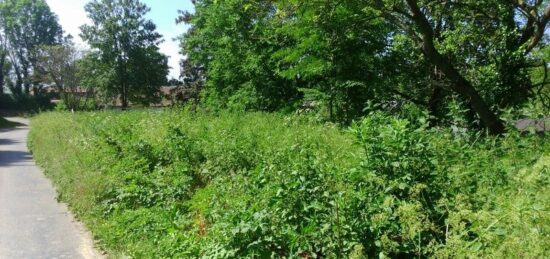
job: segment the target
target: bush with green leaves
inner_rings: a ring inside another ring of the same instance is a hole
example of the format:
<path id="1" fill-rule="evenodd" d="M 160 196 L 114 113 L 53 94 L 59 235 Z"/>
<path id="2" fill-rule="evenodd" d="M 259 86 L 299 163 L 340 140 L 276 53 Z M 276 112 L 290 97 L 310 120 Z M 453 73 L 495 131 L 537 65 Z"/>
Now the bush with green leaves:
<path id="1" fill-rule="evenodd" d="M 379 113 L 373 113 L 347 130 L 331 124 L 320 124 L 310 117 L 257 113 L 230 113 L 208 114 L 185 111 L 167 110 L 161 111 L 77 113 L 45 113 L 33 118 L 29 144 L 38 162 L 58 187 L 60 197 L 92 231 L 100 246 L 114 256 L 127 256 L 133 258 L 335 258 L 408 257 L 500 257 L 512 254 L 523 257 L 543 257 L 548 254 L 550 218 L 546 216 L 550 205 L 548 157 L 550 146 L 547 136 L 511 134 L 497 138 L 467 131 L 427 128 L 427 120 L 418 115 L 416 120 L 393 117 Z"/>
<path id="2" fill-rule="evenodd" d="M 37 113 L 41 111 L 46 111 L 51 110 L 55 107 L 51 102 L 51 96 L 46 95 L 44 96 L 16 96 L 5 94 L 0 94 L 0 110 L 14 111 L 23 112 L 33 113 Z"/>

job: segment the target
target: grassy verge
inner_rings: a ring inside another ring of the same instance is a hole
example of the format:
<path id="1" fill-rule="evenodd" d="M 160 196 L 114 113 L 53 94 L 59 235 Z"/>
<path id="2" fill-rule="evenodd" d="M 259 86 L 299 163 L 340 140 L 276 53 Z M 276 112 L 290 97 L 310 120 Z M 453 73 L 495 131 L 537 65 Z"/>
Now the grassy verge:
<path id="1" fill-rule="evenodd" d="M 443 257 L 464 256 L 498 257 L 503 256 L 542 257 L 550 252 L 550 142 L 547 137 L 511 135 L 498 139 L 441 130 L 428 130 L 422 124 L 375 114 L 348 130 L 310 122 L 307 118 L 258 113 L 209 115 L 175 111 L 145 112 L 121 113 L 46 113 L 33 118 L 29 144 L 37 160 L 57 186 L 59 195 L 88 226 L 103 248 L 113 255 L 147 258 L 169 257 L 186 258 L 342 257 L 359 258 L 383 256 L 397 257 L 432 256 Z"/>

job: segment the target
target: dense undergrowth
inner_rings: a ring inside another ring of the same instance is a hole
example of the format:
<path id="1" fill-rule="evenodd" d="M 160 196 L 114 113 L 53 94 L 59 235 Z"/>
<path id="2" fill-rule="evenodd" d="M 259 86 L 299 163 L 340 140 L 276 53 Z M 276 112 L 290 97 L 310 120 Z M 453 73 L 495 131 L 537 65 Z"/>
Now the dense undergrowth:
<path id="1" fill-rule="evenodd" d="M 135 258 L 267 258 L 271 257 L 306 258 L 438 257 L 541 258 L 550 255 L 550 142 L 546 136 L 511 133 L 504 137 L 496 138 L 442 129 L 427 129 L 422 121 L 412 121 L 374 114 L 347 130 L 310 121 L 306 117 L 259 113 L 206 115 L 177 111 L 120 113 L 110 112 L 77 114 L 59 113 L 41 114 L 33 119 L 29 144 L 37 160 L 57 186 L 61 200 L 68 202 L 73 210 L 89 227 L 102 248 L 114 256 L 129 256 Z"/>

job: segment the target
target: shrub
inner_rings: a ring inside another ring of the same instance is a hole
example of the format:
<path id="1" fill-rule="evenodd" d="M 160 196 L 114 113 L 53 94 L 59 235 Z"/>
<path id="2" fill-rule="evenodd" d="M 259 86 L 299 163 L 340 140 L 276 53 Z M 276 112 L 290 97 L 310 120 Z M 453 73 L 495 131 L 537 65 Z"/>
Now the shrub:
<path id="1" fill-rule="evenodd" d="M 49 96 L 25 96 L 15 97 L 10 95 L 4 94 L 0 94 L 0 109 L 7 110 L 23 111 L 32 113 L 36 113 L 42 111 L 53 110 L 54 106 L 51 102 Z"/>

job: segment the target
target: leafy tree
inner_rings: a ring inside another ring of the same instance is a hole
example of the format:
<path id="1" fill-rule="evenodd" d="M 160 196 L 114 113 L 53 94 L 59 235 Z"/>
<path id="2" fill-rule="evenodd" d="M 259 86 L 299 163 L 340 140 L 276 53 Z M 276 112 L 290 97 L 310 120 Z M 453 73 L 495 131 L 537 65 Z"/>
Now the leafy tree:
<path id="1" fill-rule="evenodd" d="M 55 45 L 60 43 L 62 38 L 62 29 L 58 22 L 57 16 L 52 12 L 47 4 L 44 0 L 4 0 L 0 2 L 0 13 L 1 21 L 0 23 L 3 27 L 4 39 L 7 44 L 8 54 L 16 79 L 15 85 L 11 89 L 14 94 L 29 93 L 32 85 L 36 95 L 38 92 L 39 82 L 35 82 L 33 74 L 37 59 L 34 50 L 38 47 L 44 45 Z"/>
<path id="2" fill-rule="evenodd" d="M 197 65 L 192 63 L 189 59 L 185 59 L 180 62 L 182 69 L 182 73 L 183 85 L 184 93 L 181 94 L 181 99 L 192 99 L 196 105 L 198 104 L 200 97 L 200 93 L 204 86 L 204 82 L 205 80 L 204 75 L 204 71 L 203 67 Z"/>
<path id="3" fill-rule="evenodd" d="M 325 102 L 330 117 L 337 120 L 348 122 L 363 114 L 363 110 L 369 100 L 383 99 L 384 95 L 379 88 L 384 85 L 385 79 L 378 77 L 386 69 L 382 64 L 381 54 L 384 50 L 387 43 L 388 28 L 381 19 L 375 16 L 365 1 L 335 1 L 325 0 L 323 1 L 278 1 L 276 21 L 279 33 L 286 39 L 290 39 L 290 43 L 276 52 L 274 58 L 279 60 L 278 73 L 286 78 L 302 82 L 300 86 L 317 92 L 321 94 L 320 100 Z"/>
<path id="4" fill-rule="evenodd" d="M 276 71 L 277 61 L 272 59 L 272 55 L 285 44 L 285 40 L 279 37 L 271 21 L 274 8 L 273 1 L 265 0 L 254 2 L 239 0 L 230 0 L 226 1 L 195 1 L 196 14 L 182 13 L 178 21 L 193 26 L 182 38 L 182 47 L 192 64 L 204 70 L 208 79 L 205 83 L 203 95 L 203 101 L 213 108 L 228 108 L 243 110 L 262 110 L 271 111 L 283 108 L 294 102 L 299 95 L 294 82 L 278 75 Z"/>
<path id="5" fill-rule="evenodd" d="M 130 101 L 146 104 L 158 101 L 160 86 L 165 84 L 168 71 L 167 57 L 159 52 L 158 44 L 160 44 L 162 36 L 156 32 L 156 27 L 153 22 L 144 18 L 145 15 L 150 9 L 138 0 L 95 0 L 87 4 L 85 8 L 89 17 L 93 21 L 93 25 L 86 25 L 82 27 L 82 38 L 90 44 L 95 53 L 88 57 L 94 61 L 87 62 L 85 67 L 100 75 L 110 74 L 99 86 L 107 95 L 120 97 L 123 109 L 127 107 Z M 87 79 L 88 84 L 92 81 Z"/>
<path id="6" fill-rule="evenodd" d="M 504 126 L 498 117 L 498 109 L 513 107 L 526 101 L 530 95 L 532 86 L 527 74 L 530 52 L 537 47 L 543 38 L 550 15 L 550 7 L 547 1 L 469 1 L 435 3 L 428 1 L 407 0 L 403 1 L 389 1 L 375 0 L 372 4 L 388 22 L 394 25 L 397 33 L 406 37 L 441 76 L 443 80 L 442 88 L 460 95 L 468 105 L 479 117 L 484 127 L 488 128 L 491 133 L 497 134 L 504 132 Z M 436 94 L 435 98 L 441 98 L 441 95 Z"/>
<path id="7" fill-rule="evenodd" d="M 540 49 L 533 53 L 536 59 L 540 60 L 540 64 L 534 66 L 531 72 L 532 77 L 534 82 L 533 89 L 538 100 L 538 103 L 535 103 L 535 107 L 537 104 L 542 107 L 542 114 L 550 114 L 550 80 L 549 76 L 550 66 L 550 46 L 546 45 L 545 47 Z"/>
<path id="8" fill-rule="evenodd" d="M 45 82 L 53 82 L 61 97 L 68 109 L 75 110 L 81 109 L 83 104 L 82 99 L 87 97 L 86 89 L 82 88 L 80 82 L 79 63 L 82 57 L 81 53 L 74 45 L 70 38 L 67 38 L 62 45 L 44 46 L 41 47 L 36 50 L 36 54 L 37 60 L 36 69 L 40 77 L 38 80 Z"/>
<path id="9" fill-rule="evenodd" d="M 427 110 L 432 116 L 432 125 L 448 123 L 452 103 L 458 102 L 468 110 L 468 120 L 471 126 L 488 128 L 494 135 L 503 132 L 505 128 L 499 118 L 501 110 L 522 107 L 540 88 L 541 84 L 532 82 L 530 74 L 534 65 L 540 65 L 533 52 L 548 43 L 544 34 L 550 15 L 549 1 L 476 1 L 472 0 L 435 2 L 406 0 L 334 1 L 246 1 L 242 0 L 214 1 L 195 1 L 196 13 L 182 13 L 178 20 L 192 26 L 182 38 L 182 49 L 192 64 L 204 69 L 205 86 L 203 102 L 214 107 L 242 106 L 246 109 L 265 110 L 276 110 L 296 101 L 304 103 L 311 99 L 321 103 L 333 120 L 348 122 L 363 115 L 370 102 L 385 110 L 403 110 L 404 103 L 411 102 Z"/>
<path id="10" fill-rule="evenodd" d="M 79 72 L 78 76 L 80 79 L 82 87 L 89 89 L 93 89 L 94 96 L 97 100 L 101 100 L 104 105 L 113 100 L 111 97 L 117 95 L 116 88 L 112 87 L 112 82 L 116 82 L 116 73 L 115 68 L 111 67 L 108 63 L 101 61 L 100 54 L 96 51 L 87 51 L 79 62 Z"/>

